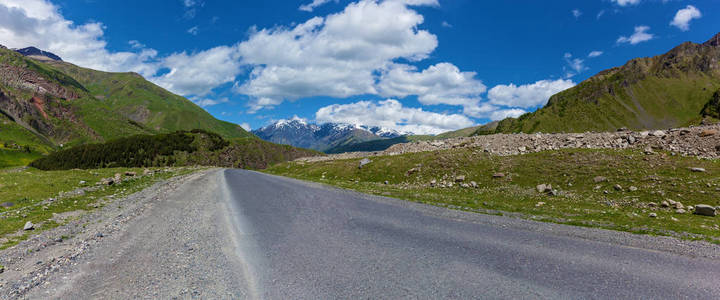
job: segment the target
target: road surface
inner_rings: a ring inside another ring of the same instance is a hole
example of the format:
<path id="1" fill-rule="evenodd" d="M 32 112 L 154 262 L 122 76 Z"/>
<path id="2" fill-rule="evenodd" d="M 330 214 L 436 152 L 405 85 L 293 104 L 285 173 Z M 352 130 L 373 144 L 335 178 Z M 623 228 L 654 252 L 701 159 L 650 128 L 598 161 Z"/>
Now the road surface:
<path id="1" fill-rule="evenodd" d="M 160 204 L 127 229 L 127 234 L 110 239 L 87 256 L 72 276 L 65 275 L 62 284 L 56 282 L 37 291 L 35 296 L 64 298 L 85 297 L 178 297 L 284 299 L 344 299 L 531 298 L 621 298 L 716 299 L 720 297 L 720 261 L 678 251 L 692 250 L 692 243 L 675 240 L 469 213 L 350 192 L 310 183 L 243 170 L 220 170 L 205 175 L 186 184 L 169 197 L 168 204 Z M 99 252 L 106 258 L 98 263 Z M 664 247 L 672 251 L 658 251 Z"/>

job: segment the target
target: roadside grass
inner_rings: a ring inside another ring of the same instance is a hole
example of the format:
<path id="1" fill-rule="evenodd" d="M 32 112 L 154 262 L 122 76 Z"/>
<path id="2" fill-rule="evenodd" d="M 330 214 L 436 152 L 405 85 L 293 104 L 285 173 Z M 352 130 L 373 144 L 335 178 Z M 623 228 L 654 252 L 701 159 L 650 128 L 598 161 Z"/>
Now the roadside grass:
<path id="1" fill-rule="evenodd" d="M 687 239 L 698 239 L 720 243 L 720 217 L 707 217 L 694 215 L 690 212 L 679 214 L 673 209 L 659 207 L 662 201 L 668 199 L 682 202 L 685 206 L 699 204 L 720 205 L 720 162 L 660 153 L 648 156 L 637 150 L 611 150 L 571 149 L 502 157 L 492 156 L 474 148 L 458 149 L 369 158 L 373 161 L 362 168 L 358 168 L 360 159 L 339 160 L 312 163 L 290 162 L 273 166 L 264 172 L 323 183 L 367 193 L 392 197 L 439 206 L 490 214 L 506 215 L 543 221 L 648 234 L 674 236 Z M 556 197 L 535 190 L 538 184 L 550 184 L 560 192 Z M 460 175 L 466 176 L 464 183 L 476 182 L 479 188 L 463 188 L 453 181 Z M 455 183 L 451 188 L 430 187 L 431 180 Z M 595 183 L 595 176 L 605 176 L 607 181 Z M 704 168 L 707 172 L 691 172 L 692 167 Z M 493 179 L 493 173 L 504 173 L 505 177 Z M 648 202 L 657 203 L 658 207 L 649 207 Z M 650 218 L 649 213 L 657 213 L 657 218 Z M 614 185 L 619 185 L 622 190 L 615 190 Z M 628 190 L 632 185 L 637 191 Z"/>
<path id="2" fill-rule="evenodd" d="M 0 249 L 8 248 L 26 239 L 31 235 L 61 225 L 53 220 L 53 215 L 73 211 L 89 211 L 101 206 L 109 200 L 121 198 L 143 189 L 156 182 L 176 176 L 190 173 L 199 170 L 194 168 L 147 168 L 153 171 L 152 175 L 142 176 L 144 168 L 124 168 L 54 171 L 43 171 L 32 168 L 16 168 L 12 169 L 0 169 L 0 203 L 10 202 L 14 205 L 7 207 L 0 207 Z M 112 177 L 117 173 L 123 174 L 127 171 L 134 171 L 139 175 L 131 177 L 123 175 L 123 181 L 119 184 L 108 186 L 100 186 L 95 190 L 91 189 L 82 193 L 76 193 L 81 188 L 92 188 L 103 178 Z M 29 221 L 37 225 L 35 230 L 23 231 L 24 224 Z M 53 201 L 46 201 L 50 198 L 56 199 Z"/>

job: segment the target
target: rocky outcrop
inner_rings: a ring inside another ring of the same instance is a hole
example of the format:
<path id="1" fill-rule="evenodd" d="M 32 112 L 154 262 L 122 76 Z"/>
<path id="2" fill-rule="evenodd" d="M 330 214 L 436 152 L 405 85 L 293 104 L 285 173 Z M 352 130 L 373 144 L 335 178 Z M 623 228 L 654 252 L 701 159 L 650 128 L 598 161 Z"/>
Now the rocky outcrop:
<path id="1" fill-rule="evenodd" d="M 631 148 L 644 150 L 648 154 L 655 154 L 658 149 L 685 156 L 693 156 L 705 158 L 720 158 L 720 124 L 703 126 L 651 131 L 628 131 L 596 133 L 591 132 L 572 134 L 501 134 L 408 143 L 394 145 L 385 151 L 348 153 L 300 159 L 306 161 L 317 161 L 387 155 L 394 155 L 417 152 L 444 150 L 459 148 L 478 148 L 490 154 L 503 156 L 524 154 L 543 151 L 575 148 L 594 149 L 627 149 Z"/>

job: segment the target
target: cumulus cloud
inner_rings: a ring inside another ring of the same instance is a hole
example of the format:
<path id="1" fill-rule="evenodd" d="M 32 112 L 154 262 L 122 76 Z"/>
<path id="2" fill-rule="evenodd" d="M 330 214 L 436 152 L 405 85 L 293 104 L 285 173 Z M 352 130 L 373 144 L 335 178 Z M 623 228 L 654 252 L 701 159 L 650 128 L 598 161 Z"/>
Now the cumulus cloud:
<path id="1" fill-rule="evenodd" d="M 425 111 L 420 108 L 415 108 L 405 107 L 397 100 L 390 99 L 378 102 L 368 101 L 363 101 L 347 104 L 335 104 L 321 108 L 316 112 L 315 117 L 318 122 L 336 122 L 374 126 L 379 126 L 400 131 L 412 132 L 416 134 L 436 134 L 468 127 L 473 126 L 474 122 L 465 116 L 458 114 L 443 114 Z"/>
<path id="2" fill-rule="evenodd" d="M 486 102 L 484 103 L 480 103 L 476 105 L 468 106 L 464 107 L 463 114 L 473 117 L 477 118 L 488 119 L 495 121 L 503 119 L 509 117 L 517 117 L 527 112 L 522 109 L 518 108 L 506 107 L 500 107 Z"/>
<path id="3" fill-rule="evenodd" d="M 695 7 L 691 5 L 687 5 L 685 8 L 678 10 L 674 18 L 669 24 L 678 28 L 683 31 L 689 31 L 689 24 L 691 20 L 701 18 L 702 16 L 701 12 Z"/>
<path id="4" fill-rule="evenodd" d="M 103 24 L 95 22 L 79 25 L 65 19 L 60 14 L 56 6 L 43 0 L 5 0 L 0 5 L 0 34 L 6 46 L 18 48 L 30 46 L 34 46 L 58 54 L 65 60 L 90 68 L 111 71 L 133 71 L 145 75 L 153 74 L 158 68 L 152 63 L 158 54 L 155 50 L 142 47 L 135 47 L 135 52 L 109 52 L 106 48 L 106 43 L 103 37 Z"/>
<path id="5" fill-rule="evenodd" d="M 234 82 L 236 77 L 241 71 L 242 64 L 236 47 L 220 46 L 199 52 L 190 54 L 184 52 L 176 53 L 162 59 L 161 64 L 163 68 L 170 71 L 159 76 L 149 77 L 152 81 L 172 91 L 185 95 L 194 95 L 203 96 L 209 94 L 213 88 L 223 84 Z"/>
<path id="6" fill-rule="evenodd" d="M 199 30 L 198 26 L 194 26 L 190 28 L 187 31 L 188 33 L 192 35 L 196 35 L 198 34 L 198 30 Z"/>
<path id="7" fill-rule="evenodd" d="M 593 51 L 588 54 L 589 59 L 590 58 L 593 58 L 598 57 L 602 55 L 603 55 L 604 52 L 602 51 Z"/>
<path id="8" fill-rule="evenodd" d="M 394 0 L 379 2 L 371 0 L 364 0 L 349 4 L 343 11 L 324 17 L 316 17 L 290 28 L 280 27 L 269 29 L 255 30 L 248 40 L 238 44 L 243 63 L 253 66 L 249 80 L 236 86 L 235 91 L 252 97 L 252 111 L 279 104 L 283 101 L 315 96 L 345 97 L 366 94 L 378 94 L 375 84 L 377 75 L 394 65 L 393 60 L 400 59 L 418 61 L 426 58 L 438 46 L 437 37 L 427 31 L 416 28 L 425 21 L 423 17 L 407 5 L 436 5 L 437 1 L 423 0 Z"/>
<path id="9" fill-rule="evenodd" d="M 649 26 L 643 26 L 636 26 L 632 35 L 628 37 L 624 36 L 620 36 L 617 41 L 617 43 L 628 43 L 632 45 L 648 41 L 654 38 L 654 35 L 647 32 L 650 28 Z"/>
<path id="10" fill-rule="evenodd" d="M 554 81 L 548 80 L 541 80 L 531 84 L 521 85 L 518 86 L 514 84 L 504 85 L 498 85 L 489 90 L 488 95 L 491 104 L 513 107 L 524 108 L 529 108 L 539 106 L 546 104 L 549 98 L 553 95 L 576 85 L 574 81 L 559 79 Z"/>
<path id="11" fill-rule="evenodd" d="M 462 72 L 455 66 L 449 63 L 440 63 L 431 66 L 422 71 L 418 71 L 416 67 L 407 65 L 393 65 L 388 71 L 381 75 L 378 87 L 380 94 L 387 97 L 405 97 L 411 95 L 418 95 L 419 102 L 429 105 L 439 104 L 458 105 L 467 105 L 476 102 L 480 95 L 486 91 L 486 86 L 480 81 L 475 78 L 476 72 Z"/>
<path id="12" fill-rule="evenodd" d="M 233 80 L 241 72 L 237 47 L 219 47 L 191 54 L 177 53 L 164 57 L 159 57 L 157 51 L 147 47 L 138 40 L 128 41 L 132 51 L 110 52 L 107 48 L 107 43 L 104 39 L 104 25 L 96 22 L 77 24 L 64 18 L 60 13 L 58 7 L 44 0 L 3 0 L 0 4 L 0 33 L 6 46 L 18 48 L 33 46 L 52 52 L 60 56 L 66 61 L 85 67 L 99 70 L 117 72 L 136 72 L 173 92 L 185 95 L 207 95 L 213 88 Z M 202 6 L 202 2 L 188 0 L 181 3 L 186 6 L 191 7 Z M 168 71 L 161 75 L 157 75 L 160 70 Z"/>
<path id="13" fill-rule="evenodd" d="M 610 0 L 613 2 L 619 5 L 619 6 L 623 6 L 636 5 L 640 3 L 642 1 L 640 0 Z"/>
<path id="14" fill-rule="evenodd" d="M 246 123 L 241 123 L 240 125 L 243 129 L 247 131 L 251 131 L 252 129 L 250 125 L 251 124 L 244 122 Z"/>

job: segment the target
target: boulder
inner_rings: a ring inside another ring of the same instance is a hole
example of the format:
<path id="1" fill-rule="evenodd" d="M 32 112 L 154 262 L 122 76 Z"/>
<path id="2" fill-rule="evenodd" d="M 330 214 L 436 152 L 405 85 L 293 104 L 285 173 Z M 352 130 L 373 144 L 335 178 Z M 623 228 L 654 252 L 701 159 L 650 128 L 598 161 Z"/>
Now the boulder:
<path id="1" fill-rule="evenodd" d="M 592 180 L 596 183 L 599 183 L 607 181 L 607 178 L 603 176 L 597 176 Z"/>
<path id="2" fill-rule="evenodd" d="M 35 226 L 32 222 L 28 221 L 29 222 L 26 222 L 23 228 L 23 230 L 27 231 L 30 230 L 34 230 Z"/>
<path id="3" fill-rule="evenodd" d="M 711 129 L 706 129 L 702 131 L 699 134 L 700 137 L 706 137 L 715 135 L 719 132 L 717 130 Z"/>
<path id="4" fill-rule="evenodd" d="M 657 216 L 657 214 L 655 213 L 650 213 L 649 216 L 651 218 L 656 218 Z"/>
<path id="5" fill-rule="evenodd" d="M 716 214 L 716 208 L 709 205 L 701 204 L 699 204 L 694 206 L 694 214 L 698 215 L 709 216 L 713 216 L 713 218 Z"/>
<path id="6" fill-rule="evenodd" d="M 370 159 L 366 158 L 365 158 L 361 160 L 360 159 L 359 166 L 358 168 L 362 169 L 363 167 L 364 166 L 372 162 Z"/>
<path id="7" fill-rule="evenodd" d="M 544 193 L 552 191 L 552 185 L 550 184 L 540 184 L 536 186 L 537 191 L 540 193 Z"/>
<path id="8" fill-rule="evenodd" d="M 706 170 L 704 168 L 694 167 L 690 169 L 692 170 L 690 171 L 695 172 L 706 172 Z"/>

